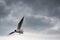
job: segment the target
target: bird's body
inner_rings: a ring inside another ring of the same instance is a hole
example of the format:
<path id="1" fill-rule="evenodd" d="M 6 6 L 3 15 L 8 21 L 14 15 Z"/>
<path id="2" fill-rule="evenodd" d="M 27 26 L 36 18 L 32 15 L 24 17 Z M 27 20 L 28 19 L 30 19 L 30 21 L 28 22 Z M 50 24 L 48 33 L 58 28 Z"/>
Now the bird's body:
<path id="1" fill-rule="evenodd" d="M 15 30 L 12 32 L 8 34 L 10 35 L 16 32 L 16 33 L 23 34 L 23 30 L 21 28 L 24 18 L 24 16 L 18 24 L 17 30 Z"/>
<path id="2" fill-rule="evenodd" d="M 16 34 L 17 33 L 23 34 L 23 30 L 15 30 Z"/>

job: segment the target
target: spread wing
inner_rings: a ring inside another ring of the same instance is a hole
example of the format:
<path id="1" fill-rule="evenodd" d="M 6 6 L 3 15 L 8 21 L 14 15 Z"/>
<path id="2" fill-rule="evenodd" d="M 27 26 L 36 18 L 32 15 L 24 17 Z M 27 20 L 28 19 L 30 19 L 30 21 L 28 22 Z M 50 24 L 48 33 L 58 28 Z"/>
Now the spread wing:
<path id="1" fill-rule="evenodd" d="M 10 35 L 14 33 L 16 32 L 12 32 L 7 35 Z"/>
<path id="2" fill-rule="evenodd" d="M 18 28 L 16 29 L 20 30 L 24 19 L 24 15 L 23 17 L 19 23 L 18 24 Z"/>

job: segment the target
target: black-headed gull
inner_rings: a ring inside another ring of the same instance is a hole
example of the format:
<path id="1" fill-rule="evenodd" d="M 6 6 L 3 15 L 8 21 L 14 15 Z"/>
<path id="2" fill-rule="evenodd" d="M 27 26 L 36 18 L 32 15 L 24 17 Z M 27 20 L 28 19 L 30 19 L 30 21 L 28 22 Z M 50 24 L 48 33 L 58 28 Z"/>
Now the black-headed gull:
<path id="1" fill-rule="evenodd" d="M 24 18 L 24 15 L 21 20 L 18 24 L 17 30 L 15 30 L 7 35 L 10 35 L 16 32 L 17 33 L 23 34 L 23 30 L 21 28 Z"/>

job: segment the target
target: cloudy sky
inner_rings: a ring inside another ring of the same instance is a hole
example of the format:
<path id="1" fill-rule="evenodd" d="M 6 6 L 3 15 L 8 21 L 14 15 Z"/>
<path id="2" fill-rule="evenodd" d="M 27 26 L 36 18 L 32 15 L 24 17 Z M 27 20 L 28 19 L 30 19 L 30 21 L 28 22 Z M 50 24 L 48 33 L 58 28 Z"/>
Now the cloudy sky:
<path id="1" fill-rule="evenodd" d="M 59 40 L 60 38 L 60 0 L 0 0 L 0 40 Z M 8 36 L 8 34 L 17 28 L 17 25 L 19 21 L 20 21 L 23 16 L 24 16 L 24 21 L 22 27 L 22 28 L 24 32 L 24 34 L 20 35 L 16 33 L 15 33 L 12 35 Z"/>

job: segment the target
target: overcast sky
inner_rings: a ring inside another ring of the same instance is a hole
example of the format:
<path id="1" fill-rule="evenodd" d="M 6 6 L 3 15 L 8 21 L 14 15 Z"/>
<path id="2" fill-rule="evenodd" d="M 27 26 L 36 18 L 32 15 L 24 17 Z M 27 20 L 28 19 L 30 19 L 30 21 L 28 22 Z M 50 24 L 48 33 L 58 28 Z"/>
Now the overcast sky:
<path id="1" fill-rule="evenodd" d="M 44 40 L 59 40 L 60 38 L 60 0 L 0 0 L 0 39 L 2 40 L 6 40 L 4 39 L 9 40 L 7 39 L 12 40 L 10 39 L 16 40 L 20 40 L 21 38 L 22 36 L 22 40 L 41 40 L 39 39 Z M 6 35 L 17 28 L 17 25 L 19 21 L 20 21 L 23 16 L 24 16 L 24 21 L 22 26 L 24 33 L 23 35 L 15 34 L 14 34 L 10 36 L 6 36 Z M 9 38 L 10 37 L 12 38 Z M 20 36 L 20 39 L 19 38 Z M 14 38 L 16 39 L 13 39 Z"/>

